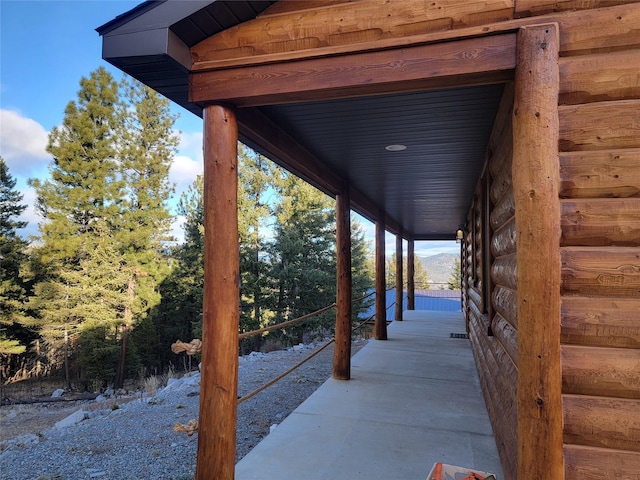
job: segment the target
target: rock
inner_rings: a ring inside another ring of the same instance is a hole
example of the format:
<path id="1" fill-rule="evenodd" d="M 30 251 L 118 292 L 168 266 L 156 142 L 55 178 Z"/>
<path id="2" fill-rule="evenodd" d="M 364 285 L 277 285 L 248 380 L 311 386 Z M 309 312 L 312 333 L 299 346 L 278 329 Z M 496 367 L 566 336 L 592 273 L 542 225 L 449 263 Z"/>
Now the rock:
<path id="1" fill-rule="evenodd" d="M 55 429 L 61 429 L 78 423 L 83 420 L 84 420 L 85 416 L 85 412 L 81 409 L 80 409 L 75 412 L 71 414 L 63 419 L 57 422 L 54 426 Z"/>
<path id="2" fill-rule="evenodd" d="M 269 433 L 271 433 L 277 428 L 278 424 L 272 424 L 270 427 L 270 429 Z"/>
<path id="3" fill-rule="evenodd" d="M 278 419 L 282 419 L 283 418 L 283 414 L 281 413 L 279 413 L 274 416 Z"/>
<path id="4" fill-rule="evenodd" d="M 64 389 L 57 389 L 52 393 L 51 398 L 57 398 L 61 397 L 64 393 Z"/>
<path id="5" fill-rule="evenodd" d="M 14 410 L 12 410 L 8 413 L 7 418 L 9 419 L 13 419 L 17 417 L 17 412 Z"/>
<path id="6" fill-rule="evenodd" d="M 104 396 L 113 396 L 114 394 L 115 393 L 113 388 L 110 387 L 106 389 L 104 393 Z"/>
<path id="7" fill-rule="evenodd" d="M 107 398 L 103 395 L 102 394 L 98 395 L 95 399 L 96 402 L 100 402 L 105 400 Z"/>

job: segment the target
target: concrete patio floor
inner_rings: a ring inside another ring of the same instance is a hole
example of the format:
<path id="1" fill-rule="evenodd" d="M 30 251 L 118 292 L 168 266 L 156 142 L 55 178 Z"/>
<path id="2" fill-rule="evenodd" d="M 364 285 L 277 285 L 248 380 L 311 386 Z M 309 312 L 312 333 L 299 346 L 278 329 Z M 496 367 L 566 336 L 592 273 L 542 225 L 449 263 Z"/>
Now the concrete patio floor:
<path id="1" fill-rule="evenodd" d="M 393 322 L 388 326 L 388 341 L 372 340 L 352 358 L 352 379 L 348 381 L 328 380 L 236 465 L 236 480 L 303 480 L 310 479 L 425 480 L 433 464 L 438 461 L 497 474 L 498 479 L 504 479 L 468 339 L 450 338 L 450 333 L 465 333 L 464 321 L 460 312 L 404 311 L 404 322 Z"/>

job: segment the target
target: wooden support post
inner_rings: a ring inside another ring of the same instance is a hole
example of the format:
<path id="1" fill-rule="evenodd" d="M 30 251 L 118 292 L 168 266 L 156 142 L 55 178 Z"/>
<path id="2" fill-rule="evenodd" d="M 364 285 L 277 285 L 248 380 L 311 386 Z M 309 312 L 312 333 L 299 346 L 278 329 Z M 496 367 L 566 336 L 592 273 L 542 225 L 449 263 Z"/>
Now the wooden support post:
<path id="1" fill-rule="evenodd" d="M 386 311 L 386 293 L 385 270 L 385 227 L 384 212 L 380 212 L 376 224 L 376 254 L 375 271 L 376 277 L 375 281 L 376 297 L 375 338 L 376 340 L 387 340 Z"/>
<path id="2" fill-rule="evenodd" d="M 561 284 L 559 174 L 558 140 L 559 134 L 558 109 L 559 76 L 558 63 L 559 36 L 557 24 L 522 27 L 517 35 L 517 60 L 513 117 L 513 163 L 512 167 L 516 225 L 518 321 L 518 376 L 517 389 L 518 457 L 517 478 L 526 479 L 545 478 L 562 479 L 564 474 L 563 459 L 563 424 L 561 391 L 562 386 L 560 346 L 560 290 Z"/>
<path id="3" fill-rule="evenodd" d="M 341 380 L 350 380 L 351 340 L 352 296 L 351 246 L 350 204 L 349 187 L 348 183 L 344 182 L 341 192 L 336 198 L 336 238 L 337 260 L 337 304 L 333 366 L 333 378 Z"/>
<path id="4" fill-rule="evenodd" d="M 237 165 L 237 152 L 238 130 L 234 112 L 222 106 L 213 105 L 205 107 L 204 116 L 204 194 L 205 268 L 203 314 L 203 340 L 196 480 L 215 479 L 227 480 L 234 479 L 236 442 L 238 363 L 239 295 L 239 257 L 237 199 L 238 174 Z"/>
<path id="5" fill-rule="evenodd" d="M 415 310 L 415 260 L 414 245 L 414 241 L 411 237 L 407 243 L 408 252 L 407 261 L 407 279 L 408 301 L 407 310 Z"/>
<path id="6" fill-rule="evenodd" d="M 396 284 L 396 288 L 395 321 L 402 321 L 403 301 L 403 296 L 404 290 L 403 286 L 404 282 L 403 275 L 403 240 L 401 235 L 399 232 L 396 236 L 396 264 L 395 268 Z"/>

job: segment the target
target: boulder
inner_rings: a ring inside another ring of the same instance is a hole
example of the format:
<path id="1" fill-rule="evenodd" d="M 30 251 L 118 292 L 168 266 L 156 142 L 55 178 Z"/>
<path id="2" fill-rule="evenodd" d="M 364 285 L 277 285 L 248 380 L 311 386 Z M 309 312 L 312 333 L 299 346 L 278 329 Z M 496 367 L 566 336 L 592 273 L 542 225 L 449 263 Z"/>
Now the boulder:
<path id="1" fill-rule="evenodd" d="M 81 408 L 73 413 L 61 420 L 57 422 L 54 426 L 55 429 L 61 429 L 76 424 L 85 419 L 85 413 Z"/>
<path id="2" fill-rule="evenodd" d="M 57 398 L 61 397 L 64 393 L 64 389 L 57 389 L 52 393 L 51 398 Z"/>

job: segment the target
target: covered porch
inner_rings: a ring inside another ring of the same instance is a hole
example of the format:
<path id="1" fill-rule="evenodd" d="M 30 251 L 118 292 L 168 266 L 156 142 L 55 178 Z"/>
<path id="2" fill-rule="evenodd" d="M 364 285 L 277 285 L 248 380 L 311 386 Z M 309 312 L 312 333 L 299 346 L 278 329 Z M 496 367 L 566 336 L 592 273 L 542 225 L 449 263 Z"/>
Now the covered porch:
<path id="1" fill-rule="evenodd" d="M 393 322 L 388 326 L 388 341 L 372 340 L 352 358 L 351 381 L 328 380 L 235 466 L 237 480 L 262 479 L 330 479 L 343 478 L 424 480 L 434 463 L 438 461 L 497 474 L 504 479 L 496 446 L 484 401 L 469 340 L 451 337 L 451 333 L 465 333 L 465 323 L 461 312 L 448 312 L 417 310 L 403 312 L 403 322 Z"/>

